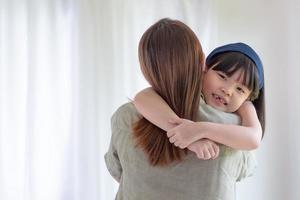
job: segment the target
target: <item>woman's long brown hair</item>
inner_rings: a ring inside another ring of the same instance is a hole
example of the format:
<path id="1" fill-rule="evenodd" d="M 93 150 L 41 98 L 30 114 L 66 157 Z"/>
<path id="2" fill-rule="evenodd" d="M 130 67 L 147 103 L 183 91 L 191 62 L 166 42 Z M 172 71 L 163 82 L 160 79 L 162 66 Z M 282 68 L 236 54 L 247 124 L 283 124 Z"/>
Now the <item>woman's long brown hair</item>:
<path id="1" fill-rule="evenodd" d="M 139 60 L 141 69 L 146 79 L 152 87 L 168 104 L 171 108 L 179 117 L 192 120 L 197 120 L 200 98 L 202 71 L 204 63 L 204 55 L 199 41 L 193 31 L 185 24 L 177 20 L 165 19 L 161 19 L 147 30 L 143 35 L 139 44 Z M 186 150 L 182 150 L 170 143 L 165 131 L 154 125 L 144 118 L 142 118 L 134 124 L 133 131 L 136 146 L 142 149 L 146 154 L 151 165 L 156 166 L 165 166 L 175 161 L 180 161 L 186 153 Z"/>

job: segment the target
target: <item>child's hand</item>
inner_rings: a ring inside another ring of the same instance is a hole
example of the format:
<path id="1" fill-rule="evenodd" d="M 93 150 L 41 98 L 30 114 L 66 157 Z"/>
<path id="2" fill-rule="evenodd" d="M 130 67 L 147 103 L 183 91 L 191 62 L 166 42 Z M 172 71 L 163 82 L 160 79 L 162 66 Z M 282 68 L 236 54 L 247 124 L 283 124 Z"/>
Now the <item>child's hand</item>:
<path id="1" fill-rule="evenodd" d="M 183 149 L 185 148 L 194 142 L 198 140 L 204 138 L 200 136 L 202 135 L 200 128 L 198 124 L 192 121 L 185 119 L 179 119 L 175 121 L 171 121 L 169 122 L 177 125 L 177 126 L 167 132 L 167 136 L 169 137 L 169 141 L 175 145 L 176 146 Z"/>
<path id="2" fill-rule="evenodd" d="M 219 155 L 219 146 L 214 142 L 208 139 L 202 139 L 195 142 L 188 146 L 188 149 L 196 153 L 197 157 L 200 159 L 208 160 L 209 159 L 214 159 L 218 157 Z"/>

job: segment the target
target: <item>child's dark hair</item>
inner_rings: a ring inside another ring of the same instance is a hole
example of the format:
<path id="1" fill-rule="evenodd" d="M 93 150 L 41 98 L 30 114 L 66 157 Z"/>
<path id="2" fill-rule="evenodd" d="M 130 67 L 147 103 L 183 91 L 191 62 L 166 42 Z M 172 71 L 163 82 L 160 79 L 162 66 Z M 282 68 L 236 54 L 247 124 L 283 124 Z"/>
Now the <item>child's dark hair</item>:
<path id="1" fill-rule="evenodd" d="M 248 99 L 253 102 L 260 122 L 262 127 L 263 133 L 262 137 L 264 136 L 265 126 L 265 106 L 264 89 L 264 85 L 260 90 L 258 72 L 256 64 L 247 56 L 242 53 L 238 52 L 224 52 L 219 54 L 206 61 L 207 69 L 212 69 L 216 71 L 221 71 L 230 77 L 237 71 L 241 69 L 243 72 L 243 79 L 242 83 L 247 86 L 250 91 L 252 91 Z"/>

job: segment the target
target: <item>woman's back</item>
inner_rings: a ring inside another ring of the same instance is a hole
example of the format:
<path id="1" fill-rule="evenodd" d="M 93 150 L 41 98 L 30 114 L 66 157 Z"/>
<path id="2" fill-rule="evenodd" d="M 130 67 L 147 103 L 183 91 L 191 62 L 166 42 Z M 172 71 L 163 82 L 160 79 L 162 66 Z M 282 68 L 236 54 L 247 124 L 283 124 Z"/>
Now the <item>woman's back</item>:
<path id="1" fill-rule="evenodd" d="M 220 156 L 214 160 L 199 160 L 194 153 L 190 152 L 185 156 L 181 162 L 176 162 L 172 163 L 166 167 L 154 166 L 150 165 L 145 154 L 140 148 L 136 148 L 134 143 L 132 131 L 132 124 L 142 117 L 136 110 L 133 104 L 127 103 L 119 108 L 114 114 L 111 121 L 112 131 L 112 138 L 109 150 L 105 156 L 107 167 L 112 175 L 120 184 L 116 199 L 135 200 L 156 200 L 161 199 L 165 200 L 170 199 L 174 200 L 179 199 L 215 200 L 226 199 L 230 200 L 235 199 L 235 182 L 250 175 L 256 164 L 255 159 L 251 152 L 243 151 L 237 151 L 221 145 L 220 152 Z M 238 118 L 234 115 L 220 112 L 201 102 L 201 121 L 210 121 L 222 123 L 227 123 L 238 122 Z"/>

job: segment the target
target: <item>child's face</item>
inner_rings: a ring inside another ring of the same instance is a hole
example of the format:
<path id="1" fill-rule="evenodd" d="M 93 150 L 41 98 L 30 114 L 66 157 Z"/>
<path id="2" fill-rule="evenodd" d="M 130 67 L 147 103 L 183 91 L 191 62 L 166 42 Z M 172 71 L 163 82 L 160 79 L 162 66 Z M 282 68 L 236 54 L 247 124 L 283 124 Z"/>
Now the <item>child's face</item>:
<path id="1" fill-rule="evenodd" d="M 204 96 L 206 103 L 211 106 L 219 110 L 226 112 L 234 112 L 246 101 L 249 96 L 251 92 L 246 86 L 242 84 L 243 73 L 239 70 L 234 73 L 230 78 L 224 72 L 220 71 L 216 71 L 211 68 L 204 72 L 204 75 L 202 85 L 203 85 L 202 92 Z"/>

